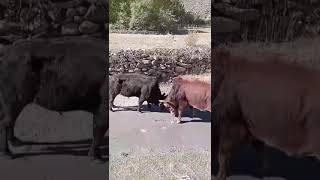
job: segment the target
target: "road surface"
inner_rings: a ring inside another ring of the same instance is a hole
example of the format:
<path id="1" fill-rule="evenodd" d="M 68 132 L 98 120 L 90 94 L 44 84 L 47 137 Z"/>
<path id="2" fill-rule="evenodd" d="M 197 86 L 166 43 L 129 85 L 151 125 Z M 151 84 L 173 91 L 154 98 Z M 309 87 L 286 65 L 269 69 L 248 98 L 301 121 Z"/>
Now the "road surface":
<path id="1" fill-rule="evenodd" d="M 14 160 L 0 160 L 0 169 L 1 173 L 0 180 L 19 180 L 23 179 L 42 180 L 70 180 L 74 179 L 79 180 L 106 180 L 108 176 L 108 163 L 98 164 L 91 162 L 86 155 L 90 147 L 92 131 L 92 114 L 84 112 L 72 112 L 60 114 L 56 112 L 52 112 L 35 105 L 28 105 L 23 111 L 18 118 L 15 130 L 16 136 L 27 143 L 20 147 L 11 147 L 16 156 Z"/>

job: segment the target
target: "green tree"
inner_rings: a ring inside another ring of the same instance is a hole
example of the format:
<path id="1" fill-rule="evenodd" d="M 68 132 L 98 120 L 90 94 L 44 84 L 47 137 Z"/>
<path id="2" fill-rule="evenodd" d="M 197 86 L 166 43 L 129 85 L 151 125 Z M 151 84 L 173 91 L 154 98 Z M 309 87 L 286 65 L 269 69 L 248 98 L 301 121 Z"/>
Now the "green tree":
<path id="1" fill-rule="evenodd" d="M 177 0 L 139 0 L 141 1 L 136 1 L 131 4 L 131 18 L 129 26 L 131 30 L 144 30 L 157 31 L 161 33 L 171 32 L 176 30 L 178 23 L 180 19 L 185 13 L 183 5 Z"/>

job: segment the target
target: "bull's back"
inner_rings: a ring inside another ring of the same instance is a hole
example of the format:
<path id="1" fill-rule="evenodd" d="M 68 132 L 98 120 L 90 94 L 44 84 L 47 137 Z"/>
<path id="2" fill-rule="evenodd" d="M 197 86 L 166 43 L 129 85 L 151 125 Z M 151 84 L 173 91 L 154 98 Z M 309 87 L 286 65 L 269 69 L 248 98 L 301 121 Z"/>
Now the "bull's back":
<path id="1" fill-rule="evenodd" d="M 152 87 L 154 83 L 152 82 L 155 80 L 154 77 L 151 77 L 144 75 L 136 73 L 121 73 L 123 74 L 118 74 L 113 76 L 112 78 L 115 83 L 120 86 L 121 90 L 120 89 L 120 94 L 124 96 L 129 97 L 133 96 L 140 97 L 140 96 L 142 92 L 146 94 L 144 95 L 148 95 L 151 93 Z"/>

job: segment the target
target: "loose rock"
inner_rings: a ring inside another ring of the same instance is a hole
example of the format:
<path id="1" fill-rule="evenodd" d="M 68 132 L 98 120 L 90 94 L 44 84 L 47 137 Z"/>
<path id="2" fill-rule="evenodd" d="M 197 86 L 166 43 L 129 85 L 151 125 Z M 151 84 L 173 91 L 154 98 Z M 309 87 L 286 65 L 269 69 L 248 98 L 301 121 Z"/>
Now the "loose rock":
<path id="1" fill-rule="evenodd" d="M 79 27 L 79 31 L 84 34 L 91 34 L 97 32 L 99 29 L 99 25 L 96 24 L 92 22 L 88 21 L 84 21 L 84 23 L 83 21 Z"/>
<path id="2" fill-rule="evenodd" d="M 61 31 L 62 34 L 65 35 L 75 35 L 79 34 L 78 25 L 74 23 L 72 23 L 62 26 Z"/>

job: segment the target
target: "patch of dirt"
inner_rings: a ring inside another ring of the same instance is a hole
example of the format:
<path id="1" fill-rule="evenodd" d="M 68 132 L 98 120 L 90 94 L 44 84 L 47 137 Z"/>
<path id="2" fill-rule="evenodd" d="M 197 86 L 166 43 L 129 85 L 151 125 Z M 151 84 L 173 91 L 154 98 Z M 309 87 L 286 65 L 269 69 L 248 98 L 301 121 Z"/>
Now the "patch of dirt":
<path id="1" fill-rule="evenodd" d="M 122 49 L 144 49 L 165 48 L 178 49 L 187 47 L 186 39 L 190 35 L 173 35 L 169 34 L 165 35 L 141 34 L 129 34 L 113 33 L 109 33 L 109 50 L 112 52 L 116 52 Z M 195 46 L 206 47 L 211 47 L 211 28 L 205 28 L 201 30 L 204 33 L 192 33 L 196 35 L 196 39 Z"/>

